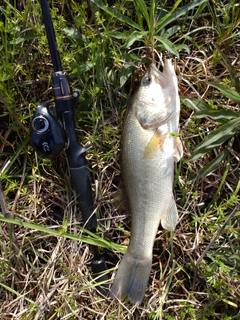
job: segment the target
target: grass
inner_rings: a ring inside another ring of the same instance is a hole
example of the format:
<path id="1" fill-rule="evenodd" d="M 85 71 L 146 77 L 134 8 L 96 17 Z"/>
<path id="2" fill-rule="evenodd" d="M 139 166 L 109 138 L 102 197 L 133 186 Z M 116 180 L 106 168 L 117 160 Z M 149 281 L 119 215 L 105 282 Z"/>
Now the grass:
<path id="1" fill-rule="evenodd" d="M 0 8 L 1 55 L 0 60 L 0 105 L 1 111 L 0 134 L 1 144 L 0 148 L 1 180 L 0 200 L 2 209 L 0 228 L 0 307 L 1 319 L 160 319 L 168 320 L 195 319 L 240 319 L 240 248 L 239 201 L 240 177 L 239 160 L 240 154 L 239 115 L 240 95 L 239 80 L 240 66 L 238 54 L 240 45 L 239 28 L 239 5 L 234 1 L 203 1 L 195 7 L 196 2 L 178 1 L 135 1 L 111 2 L 111 6 L 96 0 L 90 2 L 64 1 L 54 3 L 51 11 L 63 68 L 69 72 L 72 87 L 81 91 L 75 114 L 79 139 L 84 144 L 91 142 L 92 148 L 86 154 L 92 171 L 95 206 L 99 222 L 97 235 L 92 234 L 81 228 L 80 217 L 74 204 L 67 163 L 64 153 L 51 160 L 42 159 L 34 152 L 29 141 L 29 130 L 31 118 L 38 103 L 43 101 L 52 100 L 51 83 L 52 66 L 47 42 L 43 27 L 39 2 L 21 2 L 4 0 Z M 129 240 L 129 215 L 114 208 L 114 200 L 120 180 L 119 147 L 122 120 L 129 97 L 136 88 L 143 73 L 144 67 L 153 58 L 158 61 L 156 51 L 179 56 L 175 62 L 182 104 L 181 109 L 180 130 L 184 147 L 184 156 L 176 168 L 174 188 L 181 221 L 172 235 L 159 227 L 154 247 L 154 255 L 150 281 L 143 303 L 140 307 L 134 307 L 129 302 L 119 303 L 104 297 L 96 290 L 96 283 L 91 271 L 92 245 L 99 245 L 101 252 L 107 256 L 110 280 Z"/>

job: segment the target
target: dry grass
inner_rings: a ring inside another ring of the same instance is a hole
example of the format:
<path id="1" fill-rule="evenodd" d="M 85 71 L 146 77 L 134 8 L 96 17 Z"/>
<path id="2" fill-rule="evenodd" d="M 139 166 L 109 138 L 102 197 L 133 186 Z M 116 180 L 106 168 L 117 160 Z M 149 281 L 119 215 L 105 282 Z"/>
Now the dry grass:
<path id="1" fill-rule="evenodd" d="M 1 319 L 109 319 L 240 319 L 240 272 L 239 245 L 240 231 L 238 195 L 239 189 L 240 137 L 236 134 L 228 159 L 221 162 L 218 168 L 206 177 L 198 177 L 198 172 L 223 149 L 222 145 L 195 161 L 187 162 L 194 148 L 208 133 L 216 128 L 217 123 L 209 118 L 194 119 L 192 110 L 182 104 L 180 129 L 184 146 L 184 157 L 176 170 L 175 192 L 180 218 L 176 231 L 171 235 L 160 227 L 156 237 L 151 276 L 143 304 L 139 308 L 127 302 L 114 301 L 98 293 L 91 269 L 92 248 L 81 241 L 82 230 L 79 226 L 79 217 L 73 201 L 67 163 L 63 153 L 54 160 L 43 160 L 34 153 L 30 145 L 21 146 L 27 141 L 29 122 L 36 103 L 42 96 L 51 97 L 48 81 L 34 82 L 35 92 L 29 85 L 35 65 L 23 46 L 21 59 L 17 61 L 23 67 L 26 55 L 31 62 L 27 67 L 26 75 L 19 73 L 5 85 L 0 104 L 2 121 L 0 125 L 2 142 L 0 161 L 1 167 L 9 166 L 8 172 L 1 177 L 4 194 L 1 199 L 3 214 L 60 231 L 58 236 L 21 226 L 12 227 L 5 223 L 0 224 L 0 309 Z M 77 115 L 83 118 L 76 123 L 82 126 L 79 135 L 84 142 L 90 141 L 93 147 L 87 155 L 93 172 L 93 186 L 96 210 L 99 218 L 99 236 L 119 244 L 127 245 L 129 241 L 129 215 L 116 209 L 113 202 L 120 179 L 119 156 L 119 142 L 123 112 L 130 89 L 137 86 L 128 82 L 124 88 L 116 88 L 113 83 L 104 84 L 102 93 L 97 95 L 90 116 L 83 112 Z M 219 44 L 216 32 L 205 31 L 195 35 L 195 40 L 199 46 L 199 50 L 190 45 L 191 53 L 182 55 L 176 64 L 182 101 L 192 97 L 228 109 L 240 111 L 239 106 L 209 86 L 208 82 L 230 82 L 229 72 L 220 58 L 216 58 L 216 52 L 212 44 L 217 43 L 234 66 L 236 72 L 240 73 L 239 48 L 239 35 L 235 38 L 235 42 L 228 46 L 225 41 Z M 45 50 L 42 54 L 33 39 L 31 50 L 35 58 L 42 57 L 36 64 L 44 63 L 39 70 L 42 79 L 49 76 L 48 58 Z M 101 252 L 106 256 L 109 269 L 109 279 L 112 283 L 116 265 L 121 258 L 120 252 L 101 248 Z M 66 231 L 79 237 L 79 241 L 69 239 L 60 234 Z M 34 15 L 34 10 L 29 13 L 39 25 L 39 14 Z M 74 79 L 74 83 L 78 86 L 82 82 Z M 204 22 L 210 24 L 209 15 Z M 26 114 L 25 119 L 21 118 L 21 114 Z M 230 198 L 235 193 L 236 198 Z"/>

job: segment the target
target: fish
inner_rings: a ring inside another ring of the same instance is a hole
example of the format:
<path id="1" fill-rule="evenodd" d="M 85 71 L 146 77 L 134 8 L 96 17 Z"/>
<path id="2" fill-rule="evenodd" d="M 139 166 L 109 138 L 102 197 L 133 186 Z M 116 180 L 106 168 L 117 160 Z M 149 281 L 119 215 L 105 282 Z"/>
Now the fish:
<path id="1" fill-rule="evenodd" d="M 180 101 L 178 91 L 178 80 L 171 59 L 166 59 L 162 71 L 157 68 L 155 64 L 151 63 L 141 81 L 139 88 L 130 100 L 124 119 L 121 140 L 121 172 L 123 183 L 123 190 L 131 217 L 131 232 L 129 245 L 119 265 L 117 273 L 112 286 L 110 296 L 121 300 L 127 297 L 135 305 L 140 305 L 143 301 L 150 277 L 152 262 L 152 255 L 155 237 L 160 223 L 165 230 L 174 231 L 178 220 L 178 212 L 173 194 L 174 164 L 180 160 L 183 154 L 183 148 L 179 134 Z"/>

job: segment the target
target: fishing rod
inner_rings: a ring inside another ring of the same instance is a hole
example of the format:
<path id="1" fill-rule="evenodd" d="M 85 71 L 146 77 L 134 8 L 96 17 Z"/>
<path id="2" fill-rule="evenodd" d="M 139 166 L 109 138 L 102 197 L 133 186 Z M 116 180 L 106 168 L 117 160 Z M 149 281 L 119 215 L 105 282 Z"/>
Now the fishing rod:
<path id="1" fill-rule="evenodd" d="M 52 83 L 54 98 L 54 105 L 47 103 L 43 103 L 37 106 L 35 113 L 32 119 L 31 128 L 31 140 L 34 148 L 42 157 L 51 158 L 56 156 L 64 149 L 67 156 L 73 188 L 74 188 L 85 228 L 96 233 L 97 223 L 97 219 L 95 214 L 91 184 L 91 176 L 85 154 L 89 147 L 82 146 L 78 140 L 75 127 L 74 118 L 74 107 L 79 96 L 78 92 L 71 90 L 67 73 L 62 71 L 62 68 L 57 45 L 49 7 L 47 0 L 40 0 L 41 8 L 49 46 L 54 71 L 52 75 Z M 98 248 L 91 247 L 94 257 L 92 261 L 93 274 L 98 274 L 107 269 L 104 257 L 99 252 Z M 98 289 L 106 295 L 107 287 L 102 286 Z M 98 278 L 99 282 L 108 279 L 106 275 Z"/>

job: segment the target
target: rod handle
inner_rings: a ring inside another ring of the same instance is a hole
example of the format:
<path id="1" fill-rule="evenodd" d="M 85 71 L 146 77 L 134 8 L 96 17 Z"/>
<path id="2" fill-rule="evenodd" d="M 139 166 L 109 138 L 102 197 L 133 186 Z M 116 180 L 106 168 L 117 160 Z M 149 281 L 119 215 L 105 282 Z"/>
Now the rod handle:
<path id="1" fill-rule="evenodd" d="M 96 229 L 97 225 L 97 221 L 96 216 L 94 212 L 93 198 L 92 193 L 91 182 L 91 178 L 89 170 L 87 165 L 86 165 L 76 168 L 70 168 L 71 179 L 73 184 L 74 189 L 76 193 L 76 200 L 78 201 L 79 205 L 81 211 L 84 224 L 85 229 Z"/>

